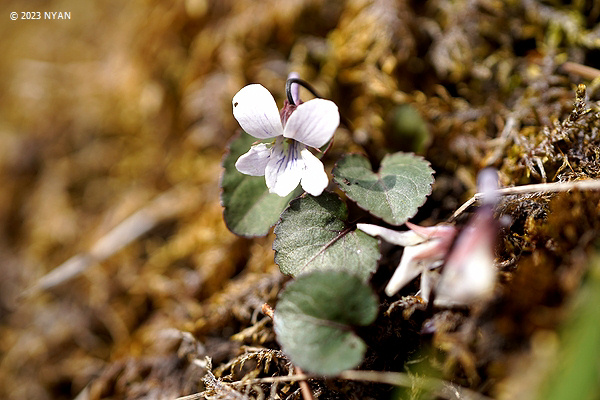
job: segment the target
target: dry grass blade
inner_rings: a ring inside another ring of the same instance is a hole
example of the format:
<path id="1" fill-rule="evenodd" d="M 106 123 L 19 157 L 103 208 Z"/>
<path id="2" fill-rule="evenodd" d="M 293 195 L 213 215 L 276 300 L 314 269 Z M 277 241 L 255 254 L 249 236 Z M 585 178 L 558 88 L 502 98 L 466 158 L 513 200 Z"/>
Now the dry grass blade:
<path id="1" fill-rule="evenodd" d="M 490 398 L 479 393 L 444 380 L 428 377 L 418 377 L 399 372 L 375 371 L 348 370 L 339 374 L 338 379 L 361 381 L 386 384 L 396 386 L 420 388 L 445 399 L 461 399 L 484 400 L 490 400 Z M 287 376 L 259 378 L 233 382 L 232 385 L 254 385 L 260 383 L 299 382 L 306 381 L 310 379 L 319 379 L 319 376 L 301 373 Z"/>
<path id="2" fill-rule="evenodd" d="M 561 66 L 566 72 L 581 76 L 586 79 L 593 80 L 600 77 L 600 70 L 595 68 L 580 64 L 572 62 L 566 62 Z"/>
<path id="3" fill-rule="evenodd" d="M 564 192 L 575 189 L 580 190 L 600 190 L 600 180 L 581 180 L 583 181 L 562 182 L 546 183 L 526 185 L 513 187 L 503 188 L 496 191 L 495 194 L 503 196 L 510 195 L 530 194 L 537 193 L 549 193 Z M 453 221 L 469 207 L 484 198 L 484 193 L 477 193 L 456 210 L 453 215 L 449 218 L 449 222 Z"/>
<path id="4" fill-rule="evenodd" d="M 187 201 L 184 197 L 181 188 L 175 187 L 157 197 L 146 206 L 124 220 L 94 243 L 88 252 L 75 255 L 38 280 L 35 285 L 28 289 L 23 295 L 28 296 L 42 290 L 46 290 L 66 282 L 81 274 L 88 268 L 108 258 L 152 229 L 162 222 L 174 218 L 187 209 L 193 202 Z"/>

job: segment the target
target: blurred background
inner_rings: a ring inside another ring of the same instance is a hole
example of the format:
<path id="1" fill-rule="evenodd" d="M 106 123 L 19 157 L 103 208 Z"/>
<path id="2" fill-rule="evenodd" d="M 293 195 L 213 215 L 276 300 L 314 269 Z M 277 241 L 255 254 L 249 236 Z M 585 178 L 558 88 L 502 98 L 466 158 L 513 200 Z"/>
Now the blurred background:
<path id="1" fill-rule="evenodd" d="M 355 131 L 340 130 L 339 142 L 343 149 L 352 140 L 375 156 L 394 149 L 416 150 L 428 156 L 441 179 L 432 198 L 440 216 L 450 214 L 474 187 L 475 171 L 492 157 L 486 141 L 500 134 L 514 105 L 539 101 L 544 113 L 561 116 L 572 107 L 572 82 L 586 78 L 547 77 L 556 73 L 557 57 L 599 67 L 596 25 L 600 8 L 595 2 L 478 1 L 177 0 L 93 1 L 57 0 L 3 0 L 0 6 L 0 318 L 0 398 L 20 399 L 85 398 L 172 398 L 201 390 L 201 369 L 182 367 L 181 330 L 204 337 L 205 353 L 218 362 L 231 352 L 227 338 L 252 322 L 261 303 L 274 299 L 282 280 L 272 260 L 271 238 L 251 240 L 236 237 L 225 228 L 219 198 L 220 163 L 228 141 L 239 128 L 231 113 L 231 97 L 248 82 L 262 83 L 282 104 L 286 74 L 293 70 L 340 106 L 341 113 L 351 120 Z M 411 104 L 426 121 L 431 138 L 418 121 L 419 146 L 406 149 L 395 133 L 402 104 Z M 525 180 L 524 168 L 504 173 L 505 184 Z M 46 11 L 69 13 L 70 19 L 44 20 Z M 41 20 L 21 20 L 22 12 L 41 12 Z M 547 97 L 537 95 L 551 86 L 557 89 Z M 18 20 L 10 20 L 10 12 L 19 12 Z M 555 15 L 565 16 L 552 26 Z"/>
<path id="2" fill-rule="evenodd" d="M 231 114 L 231 98 L 252 76 L 244 55 L 250 46 L 255 47 L 253 59 L 269 59 L 268 82 L 284 77 L 288 66 L 269 46 L 251 46 L 276 30 L 271 14 L 253 18 L 252 2 L 191 0 L 187 1 L 107 1 L 3 1 L 0 7 L 0 182 L 0 381 L 0 397 L 14 399 L 74 398 L 114 360 L 156 353 L 145 348 L 162 328 L 176 328 L 198 316 L 199 301 L 210 297 L 244 266 L 239 259 L 248 260 L 250 249 L 224 227 L 219 199 L 220 160 L 237 125 Z M 44 20 L 44 11 L 71 13 L 68 20 Z M 71 266 L 47 282 L 42 279 L 47 273 L 71 260 Z M 279 10 L 265 3 L 262 12 L 298 13 L 302 6 Z M 273 260 L 259 255 L 257 270 L 269 270 Z M 42 12 L 42 20 L 21 20 L 21 12 Z M 171 393 L 167 387 L 165 396 L 182 394 L 180 386 Z M 10 21 L 9 12 L 19 12 L 19 20 Z"/>

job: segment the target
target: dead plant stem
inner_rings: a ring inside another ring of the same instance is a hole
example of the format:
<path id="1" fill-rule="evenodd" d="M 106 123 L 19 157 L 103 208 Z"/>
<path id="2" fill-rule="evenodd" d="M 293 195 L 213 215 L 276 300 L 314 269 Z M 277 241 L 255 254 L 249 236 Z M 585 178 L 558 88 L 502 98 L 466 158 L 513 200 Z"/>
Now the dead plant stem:
<path id="1" fill-rule="evenodd" d="M 560 182 L 534 184 L 504 188 L 496 190 L 494 194 L 501 196 L 540 193 L 538 194 L 549 193 L 564 192 L 575 189 L 580 190 L 600 190 L 600 180 L 582 180 L 578 181 Z M 452 222 L 468 208 L 476 202 L 481 200 L 485 194 L 482 193 L 477 193 L 466 202 L 458 208 L 450 218 L 448 222 Z"/>
<path id="2" fill-rule="evenodd" d="M 479 393 L 444 380 L 428 377 L 423 377 L 415 376 L 400 372 L 376 371 L 346 370 L 340 373 L 336 378 L 348 380 L 362 381 L 414 388 L 425 390 L 445 399 L 455 399 L 490 400 L 490 398 Z M 305 374 L 295 374 L 286 376 L 259 378 L 239 381 L 230 383 L 233 385 L 253 385 L 263 383 L 290 382 L 297 381 L 301 382 L 311 379 L 318 379 L 323 377 L 315 375 Z"/>
<path id="3" fill-rule="evenodd" d="M 75 255 L 42 277 L 31 287 L 24 292 L 23 297 L 36 293 L 41 290 L 47 290 L 72 279 L 80 275 L 90 267 L 105 260 L 152 229 L 160 223 L 168 219 L 173 218 L 185 211 L 192 203 L 185 200 L 183 188 L 175 187 L 158 196 L 145 206 L 122 221 L 95 242 L 89 251 Z"/>

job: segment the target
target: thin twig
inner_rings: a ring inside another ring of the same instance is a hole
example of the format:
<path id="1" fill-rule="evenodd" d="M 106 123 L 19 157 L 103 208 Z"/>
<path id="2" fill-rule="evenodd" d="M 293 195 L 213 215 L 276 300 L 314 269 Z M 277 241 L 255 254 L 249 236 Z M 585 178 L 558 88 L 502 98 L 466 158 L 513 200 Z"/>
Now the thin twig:
<path id="1" fill-rule="evenodd" d="M 201 393 L 197 393 L 193 394 L 180 397 L 178 397 L 174 400 L 196 400 L 200 399 L 205 398 L 203 394 Z"/>
<path id="2" fill-rule="evenodd" d="M 307 374 L 293 374 L 291 375 L 281 376 L 269 377 L 250 379 L 232 382 L 230 384 L 234 386 L 241 385 L 241 386 L 258 384 L 263 383 L 270 383 L 293 382 L 317 378 L 320 376 L 314 376 Z"/>
<path id="3" fill-rule="evenodd" d="M 362 381 L 385 384 L 396 386 L 408 387 L 426 390 L 440 397 L 447 399 L 460 399 L 491 400 L 487 396 L 444 380 L 428 377 L 419 377 L 399 372 L 375 371 L 349 370 L 340 373 L 336 378 L 349 380 Z M 305 381 L 312 379 L 324 378 L 321 376 L 306 374 L 295 374 L 286 376 L 259 378 L 240 381 L 231 383 L 231 385 L 252 385 L 262 383 L 267 383 Z"/>
<path id="4" fill-rule="evenodd" d="M 312 392 L 308 383 L 307 380 L 300 380 L 299 383 L 303 399 L 306 400 L 314 400 L 314 398 Z M 304 374 L 303 370 L 300 368 L 296 366 L 294 366 L 295 370 L 297 370 L 299 374 Z"/>
<path id="5" fill-rule="evenodd" d="M 482 193 L 477 193 L 466 202 L 458 208 L 448 220 L 448 222 L 452 222 L 467 209 L 473 204 L 477 201 L 477 200 L 476 196 L 481 194 Z"/>
<path id="6" fill-rule="evenodd" d="M 579 181 L 560 182 L 548 183 L 534 184 L 504 188 L 496 190 L 495 194 L 499 196 L 538 193 L 549 193 L 564 192 L 575 189 L 582 190 L 600 190 L 600 180 L 581 180 Z M 481 200 L 485 194 L 482 193 L 477 193 L 460 207 L 459 207 L 449 219 L 448 222 L 452 222 L 469 207 L 476 202 Z"/>
<path id="7" fill-rule="evenodd" d="M 577 63 L 567 61 L 562 64 L 562 68 L 565 72 L 574 74 L 589 80 L 593 80 L 600 77 L 600 70 L 595 68 Z"/>
<path id="8" fill-rule="evenodd" d="M 491 400 L 490 398 L 479 393 L 444 380 L 430 377 L 416 376 L 400 372 L 376 371 L 349 370 L 341 372 L 339 377 L 343 379 L 350 380 L 364 381 L 407 387 L 412 387 L 425 390 L 435 394 L 437 396 L 447 399 L 456 399 Z"/>

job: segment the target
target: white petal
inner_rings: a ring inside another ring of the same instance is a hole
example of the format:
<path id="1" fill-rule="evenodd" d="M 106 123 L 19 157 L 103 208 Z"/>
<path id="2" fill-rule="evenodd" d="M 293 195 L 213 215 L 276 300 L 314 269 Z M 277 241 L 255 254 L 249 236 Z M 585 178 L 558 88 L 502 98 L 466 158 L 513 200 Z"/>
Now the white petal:
<path id="1" fill-rule="evenodd" d="M 304 147 L 300 143 L 294 142 L 288 144 L 287 149 L 284 147 L 283 140 L 278 139 L 272 150 L 271 156 L 265 170 L 265 177 L 267 186 L 270 192 L 278 195 L 284 197 L 293 191 L 299 184 L 304 170 L 304 162 L 300 156 L 300 150 Z"/>
<path id="2" fill-rule="evenodd" d="M 496 234 L 491 208 L 480 208 L 468 227 L 463 230 L 445 264 L 440 282 L 437 287 L 435 304 L 446 305 L 468 305 L 485 299 L 492 294 L 496 279 L 496 270 L 494 262 L 494 241 Z"/>
<path id="3" fill-rule="evenodd" d="M 417 234 L 425 239 L 437 238 L 451 242 L 454 238 L 458 232 L 457 228 L 455 226 L 449 225 L 440 224 L 428 227 L 420 226 L 406 221 L 406 226 Z"/>
<path id="4" fill-rule="evenodd" d="M 338 108 L 333 102 L 323 99 L 313 99 L 301 104 L 300 104 L 288 119 L 283 132 L 284 137 L 292 138 L 311 147 L 320 148 L 330 140 L 338 127 L 340 120 Z"/>
<path id="5" fill-rule="evenodd" d="M 491 295 L 496 281 L 496 274 L 493 254 L 482 246 L 480 246 L 472 253 L 468 259 L 463 260 L 463 264 L 458 264 L 451 259 L 444 268 L 440 282 L 437 288 L 435 304 L 447 306 L 452 305 L 468 305 L 483 300 Z"/>
<path id="6" fill-rule="evenodd" d="M 322 162 L 307 149 L 306 148 L 301 151 L 301 155 L 305 165 L 305 168 L 301 180 L 302 187 L 305 191 L 314 196 L 319 196 L 328 185 L 329 181 Z"/>
<path id="7" fill-rule="evenodd" d="M 392 296 L 421 273 L 425 268 L 421 262 L 414 257 L 419 253 L 419 246 L 410 246 L 405 248 L 400 263 L 385 289 L 386 296 Z"/>
<path id="8" fill-rule="evenodd" d="M 300 103 L 299 90 L 299 85 L 295 83 L 293 83 L 290 89 L 294 103 L 294 104 L 298 104 Z M 300 77 L 298 73 L 294 72 L 292 72 L 288 75 L 287 79 L 297 79 Z"/>
<path id="9" fill-rule="evenodd" d="M 479 172 L 477 179 L 477 190 L 484 195 L 482 200 L 483 204 L 496 204 L 498 196 L 497 192 L 498 186 L 498 173 L 496 169 L 489 167 Z"/>
<path id="10" fill-rule="evenodd" d="M 458 264 L 452 260 L 448 261 L 443 270 L 441 280 L 437 287 L 435 304 L 444 306 L 457 305 L 468 305 L 478 301 L 482 301 L 491 295 L 496 281 L 496 271 L 494 265 L 494 254 L 483 246 L 477 246 L 475 250 L 462 264 Z"/>
<path id="11" fill-rule="evenodd" d="M 422 298 L 425 303 L 428 303 L 432 290 L 437 284 L 439 280 L 440 276 L 438 270 L 427 270 L 422 272 L 421 276 L 420 285 L 420 289 L 417 294 Z M 438 304 L 437 300 L 435 303 Z"/>
<path id="12" fill-rule="evenodd" d="M 270 158 L 271 150 L 263 143 L 252 146 L 248 152 L 239 157 L 235 164 L 236 169 L 241 173 L 253 176 L 261 176 L 265 175 L 265 169 Z"/>
<path id="13" fill-rule="evenodd" d="M 356 227 L 371 236 L 379 236 L 387 242 L 393 244 L 401 246 L 411 246 L 419 244 L 427 240 L 411 230 L 407 231 L 397 231 L 375 225 L 370 224 L 358 223 Z"/>
<path id="14" fill-rule="evenodd" d="M 254 137 L 261 139 L 275 137 L 283 134 L 283 129 L 278 109 L 275 100 L 268 90 L 261 85 L 257 84 L 251 84 L 241 89 L 233 98 L 232 102 L 234 116 L 244 131 Z"/>
<path id="15" fill-rule="evenodd" d="M 441 239 L 431 239 L 418 245 L 405 247 L 400 263 L 385 289 L 385 293 L 389 296 L 392 296 L 422 272 L 439 265 L 439 261 L 446 255 L 447 249 L 444 247 Z"/>

